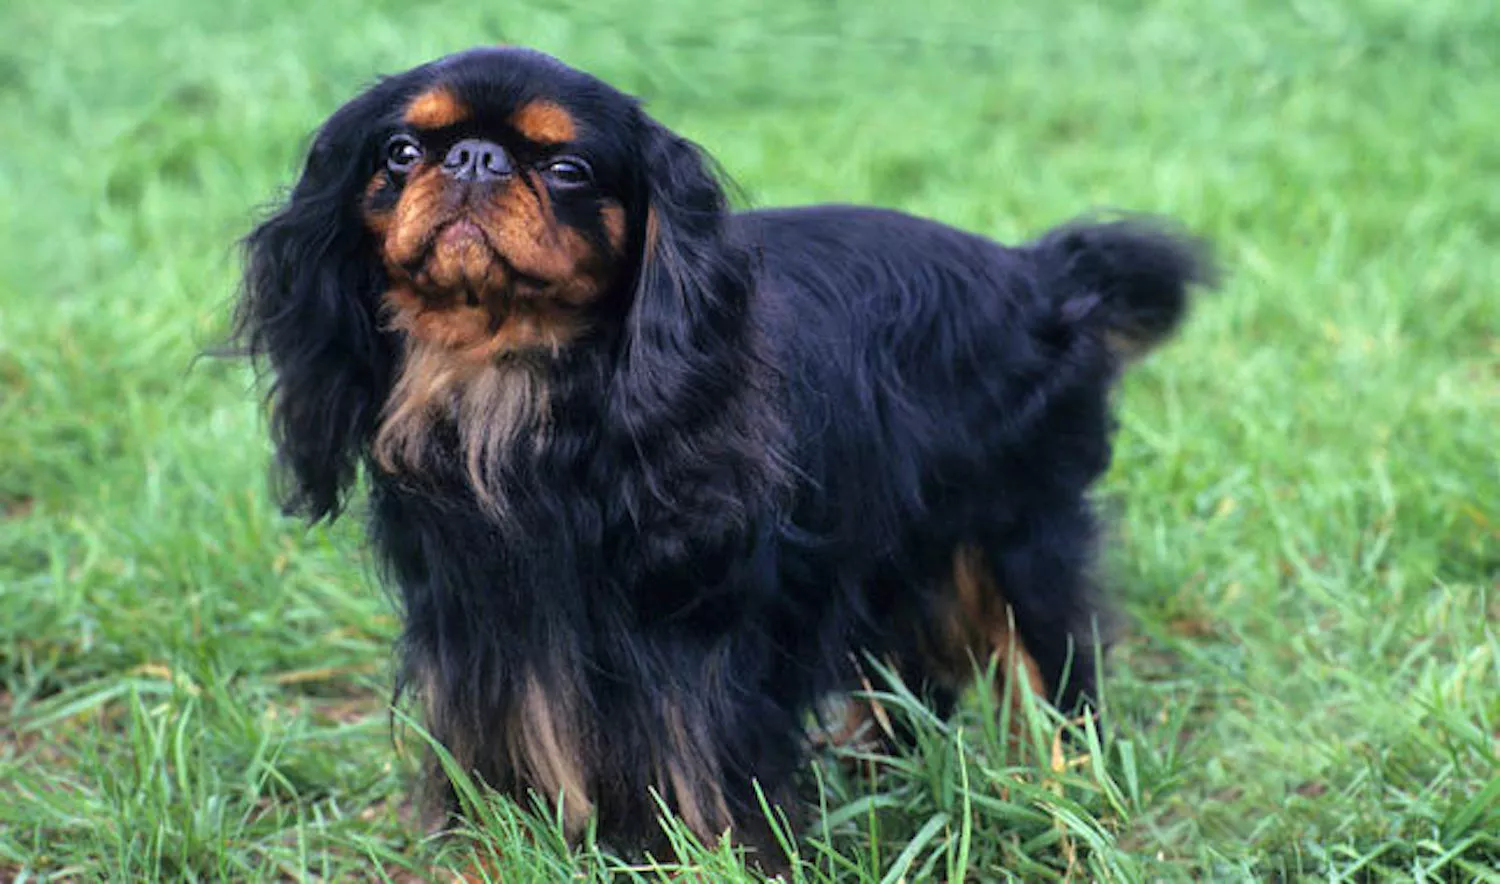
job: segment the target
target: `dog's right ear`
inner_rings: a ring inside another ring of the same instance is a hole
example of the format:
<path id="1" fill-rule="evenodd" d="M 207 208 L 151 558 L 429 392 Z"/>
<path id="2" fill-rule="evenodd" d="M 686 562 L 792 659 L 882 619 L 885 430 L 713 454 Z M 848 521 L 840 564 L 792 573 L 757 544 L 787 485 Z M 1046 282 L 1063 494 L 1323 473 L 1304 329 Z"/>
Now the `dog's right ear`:
<path id="1" fill-rule="evenodd" d="M 326 122 L 315 137 L 300 178 L 284 204 L 246 237 L 244 275 L 234 323 L 234 349 L 272 371 L 273 379 L 268 395 L 272 438 L 276 447 L 277 493 L 285 512 L 317 520 L 337 517 L 354 480 L 389 388 L 394 345 L 380 327 L 377 304 L 387 282 L 373 240 L 360 215 L 360 198 L 378 163 L 375 147 L 381 110 L 389 101 L 388 90 L 379 85 L 343 107 Z"/>

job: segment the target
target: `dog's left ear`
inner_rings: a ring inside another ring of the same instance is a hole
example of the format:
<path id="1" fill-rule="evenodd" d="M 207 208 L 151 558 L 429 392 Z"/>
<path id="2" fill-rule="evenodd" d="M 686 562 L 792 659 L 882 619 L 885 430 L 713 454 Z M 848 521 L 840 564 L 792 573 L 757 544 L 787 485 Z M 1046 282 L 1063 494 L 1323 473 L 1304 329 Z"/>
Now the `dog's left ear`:
<path id="1" fill-rule="evenodd" d="M 699 147 L 642 115 L 640 192 L 644 211 L 637 209 L 635 240 L 641 253 L 612 393 L 612 405 L 638 444 L 649 441 L 643 437 L 678 426 L 721 404 L 741 379 L 733 377 L 730 362 L 744 355 L 744 337 L 747 333 L 751 277 L 746 252 L 727 240 L 728 202 L 710 161 Z"/>
<path id="2" fill-rule="evenodd" d="M 651 573 L 670 573 L 692 561 L 741 561 L 766 527 L 757 521 L 783 481 L 781 422 L 771 402 L 772 366 L 765 360 L 753 300 L 752 252 L 731 233 L 729 203 L 709 160 L 697 146 L 648 120 L 631 230 L 641 257 L 609 390 L 608 432 L 619 435 L 619 450 L 637 459 L 628 481 L 614 487 L 616 504 L 629 511 L 639 530 L 638 555 Z M 698 609 L 726 617 L 749 599 L 740 576 L 702 574 L 687 586 L 665 580 L 643 604 L 658 612 L 699 605 L 705 587 L 723 579 L 730 595 Z"/>

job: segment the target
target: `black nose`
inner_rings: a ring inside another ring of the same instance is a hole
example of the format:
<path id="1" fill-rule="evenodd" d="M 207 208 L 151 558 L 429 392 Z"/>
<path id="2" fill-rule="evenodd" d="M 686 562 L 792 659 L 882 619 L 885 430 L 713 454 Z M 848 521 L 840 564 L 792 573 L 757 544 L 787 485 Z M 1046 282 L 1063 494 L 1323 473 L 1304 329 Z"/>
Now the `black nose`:
<path id="1" fill-rule="evenodd" d="M 447 153 L 442 165 L 444 172 L 459 181 L 488 181 L 503 178 L 513 174 L 514 168 L 502 147 L 492 142 L 480 139 L 463 139 L 454 144 Z"/>

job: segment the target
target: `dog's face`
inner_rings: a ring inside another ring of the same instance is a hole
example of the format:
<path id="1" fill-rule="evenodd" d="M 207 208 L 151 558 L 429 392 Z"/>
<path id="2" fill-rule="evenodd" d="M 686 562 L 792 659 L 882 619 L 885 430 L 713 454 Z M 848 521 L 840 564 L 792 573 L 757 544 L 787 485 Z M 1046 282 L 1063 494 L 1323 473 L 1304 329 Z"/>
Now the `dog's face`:
<path id="1" fill-rule="evenodd" d="M 459 454 L 481 499 L 494 497 L 493 467 L 526 435 L 539 442 L 556 368 L 571 353 L 588 354 L 600 412 L 621 424 L 616 430 L 634 436 L 704 397 L 683 391 L 723 373 L 716 362 L 732 353 L 748 298 L 748 262 L 724 237 L 725 197 L 700 150 L 647 116 L 633 98 L 542 53 L 516 48 L 482 48 L 453 55 L 380 81 L 338 109 L 321 127 L 290 199 L 251 234 L 237 330 L 248 351 L 268 357 L 276 376 L 271 412 L 290 508 L 318 516 L 334 513 L 366 454 L 388 473 L 419 473 L 434 461 L 428 456 L 457 438 Z"/>
<path id="2" fill-rule="evenodd" d="M 390 323 L 420 342 L 449 351 L 454 359 L 482 362 L 531 350 L 559 351 L 586 330 L 626 269 L 628 173 L 635 164 L 629 128 L 632 106 L 605 86 L 530 52 L 499 49 L 475 51 L 405 75 L 407 81 L 377 124 L 377 166 L 364 187 L 360 209 L 390 282 L 382 300 Z"/>

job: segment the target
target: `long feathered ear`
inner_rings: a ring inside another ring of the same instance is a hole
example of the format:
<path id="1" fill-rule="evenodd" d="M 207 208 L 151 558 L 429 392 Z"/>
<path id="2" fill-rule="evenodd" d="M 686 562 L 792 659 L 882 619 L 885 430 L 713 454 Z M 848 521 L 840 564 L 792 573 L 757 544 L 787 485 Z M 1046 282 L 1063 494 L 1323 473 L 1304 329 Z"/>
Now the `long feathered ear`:
<path id="1" fill-rule="evenodd" d="M 641 255 L 611 386 L 609 432 L 621 434 L 619 450 L 635 460 L 629 480 L 615 485 L 615 503 L 628 511 L 639 527 L 637 550 L 647 570 L 669 572 L 687 557 L 704 562 L 731 550 L 722 561 L 742 560 L 765 528 L 761 519 L 786 482 L 785 427 L 772 392 L 778 377 L 764 350 L 767 332 L 754 298 L 752 253 L 732 235 L 727 197 L 703 151 L 654 122 L 646 121 L 638 197 L 632 202 L 634 238 Z M 716 577 L 703 573 L 690 587 L 662 584 L 658 609 L 698 604 Z M 733 606 L 726 600 L 701 608 L 727 615 Z M 737 590 L 730 594 L 742 604 L 748 597 Z"/>
<path id="2" fill-rule="evenodd" d="M 638 442 L 667 425 L 690 423 L 705 410 L 721 406 L 745 378 L 732 376 L 733 363 L 748 358 L 750 271 L 746 253 L 727 239 L 728 202 L 710 161 L 698 147 L 651 120 L 643 120 L 642 181 L 644 212 L 637 211 L 637 239 L 641 256 L 612 396 L 615 408 Z"/>
<path id="3" fill-rule="evenodd" d="M 284 205 L 245 239 L 246 265 L 233 335 L 239 351 L 269 366 L 275 378 L 268 394 L 279 498 L 286 512 L 316 520 L 338 516 L 390 384 L 391 345 L 380 329 L 376 303 L 386 281 L 371 238 L 359 215 L 359 197 L 373 170 L 370 142 L 380 96 L 372 91 L 344 107 L 326 122 L 314 141 L 301 176 Z"/>

